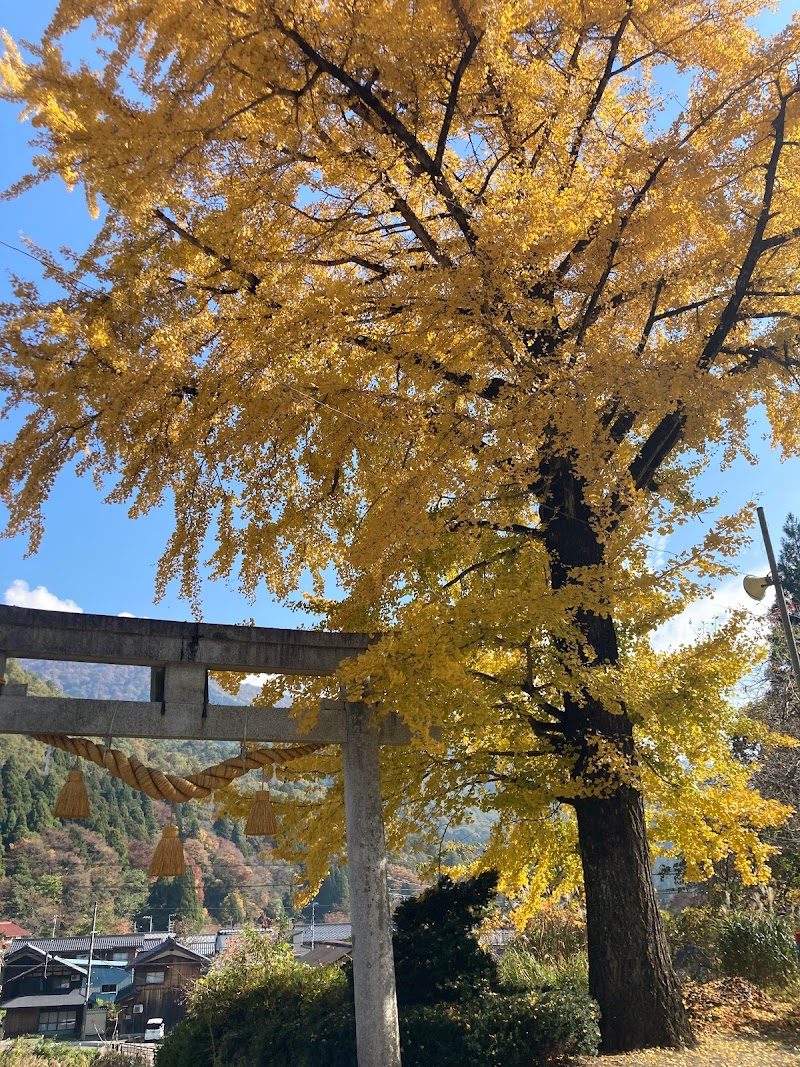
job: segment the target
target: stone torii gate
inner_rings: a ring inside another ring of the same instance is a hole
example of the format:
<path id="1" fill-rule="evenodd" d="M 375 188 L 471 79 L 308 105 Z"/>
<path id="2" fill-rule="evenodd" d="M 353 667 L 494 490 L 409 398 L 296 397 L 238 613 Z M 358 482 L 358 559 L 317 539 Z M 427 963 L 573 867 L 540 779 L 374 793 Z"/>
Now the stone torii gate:
<path id="1" fill-rule="evenodd" d="M 344 659 L 356 656 L 372 643 L 369 635 L 169 621 L 44 611 L 0 605 L 0 675 L 4 674 L 7 657 L 150 666 L 151 678 L 150 702 L 27 696 L 25 686 L 4 685 L 0 699 L 0 734 L 66 734 L 173 739 L 296 742 L 313 742 L 342 745 L 352 932 L 358 1067 L 401 1067 L 389 909 L 379 755 L 380 746 L 408 744 L 410 732 L 396 716 L 386 716 L 374 724 L 372 709 L 363 703 L 324 699 L 316 726 L 301 734 L 289 709 L 215 705 L 208 702 L 208 671 L 229 671 L 314 676 L 332 675 Z"/>

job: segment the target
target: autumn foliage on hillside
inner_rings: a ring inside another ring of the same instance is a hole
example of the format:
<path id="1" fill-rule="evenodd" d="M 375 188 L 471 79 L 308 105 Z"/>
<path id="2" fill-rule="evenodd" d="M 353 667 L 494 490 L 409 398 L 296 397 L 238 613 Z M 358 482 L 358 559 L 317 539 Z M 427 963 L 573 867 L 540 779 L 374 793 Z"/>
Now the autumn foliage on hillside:
<path id="1" fill-rule="evenodd" d="M 43 937 L 55 931 L 63 935 L 86 932 L 91 926 L 93 904 L 98 902 L 98 929 L 104 932 L 129 932 L 134 921 L 152 917 L 154 928 L 165 930 L 171 916 L 189 920 L 180 887 L 149 882 L 146 871 L 161 830 L 170 815 L 166 804 L 155 803 L 110 775 L 90 766 L 85 772 L 90 802 L 90 818 L 66 822 L 53 818 L 52 807 L 67 774 L 69 758 L 55 750 L 45 764 L 45 747 L 27 738 L 2 737 L 0 747 L 0 914 Z M 272 856 L 268 843 L 247 841 L 240 826 L 226 818 L 216 819 L 213 805 L 193 804 L 179 815 L 192 884 L 190 895 L 195 904 L 190 925 L 232 926 L 260 920 L 264 914 L 282 917 L 299 882 L 296 870 Z M 10 663 L 9 680 L 27 684 L 32 694 L 59 695 L 58 689 Z M 201 755 L 200 751 L 171 755 L 172 766 Z M 153 744 L 149 755 L 157 761 L 166 757 L 162 744 Z"/>

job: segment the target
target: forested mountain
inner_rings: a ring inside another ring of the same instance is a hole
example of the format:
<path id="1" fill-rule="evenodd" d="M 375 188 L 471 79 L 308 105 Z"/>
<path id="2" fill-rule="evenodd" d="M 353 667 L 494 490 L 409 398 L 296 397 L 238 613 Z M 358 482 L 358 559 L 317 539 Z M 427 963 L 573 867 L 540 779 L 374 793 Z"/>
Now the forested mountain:
<path id="1" fill-rule="evenodd" d="M 241 822 L 215 817 L 214 804 L 198 802 L 175 807 L 189 869 L 185 878 L 148 881 L 146 870 L 170 809 L 166 803 L 156 802 L 88 763 L 82 763 L 90 804 L 90 818 L 66 821 L 53 818 L 52 808 L 73 762 L 70 756 L 20 735 L 0 736 L 0 918 L 14 920 L 38 935 L 85 933 L 90 927 L 94 903 L 98 902 L 98 928 L 106 932 L 130 931 L 132 923 L 164 929 L 172 916 L 187 926 L 227 926 L 292 913 L 292 893 L 302 881 L 301 871 L 273 857 L 267 840 L 246 838 Z M 28 694 L 138 700 L 149 698 L 149 676 L 146 668 L 38 661 L 8 662 L 7 681 L 28 684 Z M 418 890 L 422 884 L 412 868 L 432 860 L 445 864 L 485 845 L 492 816 L 476 811 L 474 825 L 461 827 L 451 836 L 444 828 L 436 857 L 422 840 L 413 843 L 389 865 L 390 894 L 395 902 Z M 232 742 L 185 741 L 181 742 L 127 738 L 117 746 L 151 766 L 182 774 L 221 761 L 239 750 Z M 346 918 L 349 905 L 346 869 L 335 866 L 316 897 L 316 921 Z M 295 785 L 284 781 L 270 787 L 290 800 L 295 793 Z M 236 700 L 216 685 L 211 700 L 222 703 Z M 258 693 L 257 686 L 241 688 L 238 703 Z"/>
<path id="2" fill-rule="evenodd" d="M 46 755 L 45 747 L 25 736 L 0 736 L 0 917 L 13 920 L 41 936 L 56 928 L 66 935 L 88 930 L 95 900 L 98 904 L 98 927 L 106 932 L 130 930 L 135 917 L 152 916 L 154 928 L 165 928 L 170 915 L 177 915 L 191 925 L 230 925 L 284 912 L 299 881 L 298 873 L 283 862 L 272 859 L 267 841 L 246 839 L 241 825 L 229 819 L 215 819 L 213 804 L 199 802 L 176 808 L 192 876 L 149 883 L 146 871 L 162 826 L 168 819 L 168 804 L 154 801 L 92 765 L 82 762 L 92 812 L 87 820 L 62 821 L 54 818 L 51 811 L 73 760 L 57 749 Z M 144 739 L 128 739 L 119 747 L 152 765 L 181 773 L 225 759 L 237 750 L 233 743 L 167 742 Z M 7 680 L 27 683 L 30 695 L 64 695 L 54 684 L 9 661 Z M 103 695 L 135 700 L 130 681 L 114 683 L 112 675 Z M 75 695 L 89 695 L 78 684 L 79 672 L 75 671 L 70 688 Z"/>
<path id="3" fill-rule="evenodd" d="M 68 662 L 53 660 L 20 660 L 20 667 L 35 674 L 39 678 L 51 681 L 60 692 L 70 696 L 86 698 L 149 701 L 150 683 L 150 672 L 148 667 L 110 664 Z M 240 705 L 250 704 L 260 691 L 258 686 L 246 683 L 241 686 L 236 696 L 223 689 L 212 677 L 209 681 L 209 696 L 212 703 Z"/>

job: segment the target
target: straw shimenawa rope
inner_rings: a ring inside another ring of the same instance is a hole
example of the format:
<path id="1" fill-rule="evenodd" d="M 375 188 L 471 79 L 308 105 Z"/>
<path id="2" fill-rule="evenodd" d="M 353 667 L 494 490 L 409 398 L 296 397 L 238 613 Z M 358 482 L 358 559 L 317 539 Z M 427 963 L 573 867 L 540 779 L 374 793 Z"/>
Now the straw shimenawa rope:
<path id="1" fill-rule="evenodd" d="M 207 797 L 216 790 L 223 788 L 252 769 L 285 764 L 318 751 L 325 746 L 320 744 L 297 745 L 285 748 L 261 748 L 249 750 L 245 756 L 239 755 L 184 777 L 159 771 L 146 766 L 133 756 L 129 757 L 120 751 L 81 737 L 77 738 L 65 735 L 35 734 L 34 739 L 78 756 L 104 768 L 131 787 L 155 799 L 167 800 L 173 803 L 182 803 Z"/>

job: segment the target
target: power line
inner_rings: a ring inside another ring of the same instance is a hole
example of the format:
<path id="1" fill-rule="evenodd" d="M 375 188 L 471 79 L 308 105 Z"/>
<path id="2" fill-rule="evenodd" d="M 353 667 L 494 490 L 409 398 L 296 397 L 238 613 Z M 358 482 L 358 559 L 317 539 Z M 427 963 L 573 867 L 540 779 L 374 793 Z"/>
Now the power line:
<path id="1" fill-rule="evenodd" d="M 110 293 L 98 287 L 92 286 L 81 280 L 70 279 L 66 269 L 51 261 L 46 260 L 30 251 L 0 239 L 0 246 L 4 247 L 30 259 L 47 269 L 58 273 L 64 279 L 68 281 L 77 288 L 87 293 L 98 296 L 109 297 Z M 117 299 L 123 304 L 138 314 L 142 310 L 117 294 Z"/>

